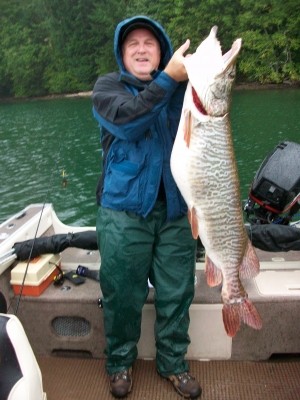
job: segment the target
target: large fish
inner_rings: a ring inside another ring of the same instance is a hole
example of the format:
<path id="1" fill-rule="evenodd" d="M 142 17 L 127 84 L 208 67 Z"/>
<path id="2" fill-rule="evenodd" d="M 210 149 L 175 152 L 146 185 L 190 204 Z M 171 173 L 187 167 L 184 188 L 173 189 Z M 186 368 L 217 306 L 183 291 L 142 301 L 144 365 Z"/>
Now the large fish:
<path id="1" fill-rule="evenodd" d="M 171 157 L 171 169 L 175 180 L 188 206 L 192 232 L 195 239 L 199 236 L 205 248 L 206 256 L 206 271 L 207 281 L 210 286 L 216 286 L 222 283 L 223 317 L 224 326 L 228 335 L 234 337 L 242 322 L 256 329 L 260 329 L 262 325 L 261 319 L 256 309 L 249 299 L 240 278 L 252 278 L 259 273 L 259 261 L 246 233 L 243 220 L 238 177 L 230 125 L 229 114 L 231 91 L 235 76 L 235 68 L 236 60 L 241 48 L 242 39 L 237 39 L 227 53 L 222 55 L 221 46 L 216 36 L 218 27 L 214 26 L 209 35 L 200 45 L 194 54 L 185 58 L 185 65 L 189 79 L 185 95 L 181 118 Z"/>

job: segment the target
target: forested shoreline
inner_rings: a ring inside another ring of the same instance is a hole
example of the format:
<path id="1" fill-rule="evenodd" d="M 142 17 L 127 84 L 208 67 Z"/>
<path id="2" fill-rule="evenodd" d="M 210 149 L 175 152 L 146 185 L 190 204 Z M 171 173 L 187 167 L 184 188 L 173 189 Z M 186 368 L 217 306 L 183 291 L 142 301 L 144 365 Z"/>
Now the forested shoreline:
<path id="1" fill-rule="evenodd" d="M 198 45 L 207 35 L 214 24 L 219 27 L 218 35 L 224 52 L 229 49 L 233 40 L 240 36 L 244 42 L 237 66 L 237 86 L 247 88 L 283 85 L 285 87 L 296 87 L 300 81 L 300 0 L 268 0 L 264 2 L 254 0 L 160 0 L 156 3 L 148 0 L 0 0 L 1 11 L 0 18 L 0 98 L 10 98 L 52 96 L 68 94 L 87 95 L 92 88 L 97 76 L 116 69 L 113 51 L 113 39 L 115 27 L 120 20 L 138 14 L 147 15 L 157 20 L 164 26 L 170 37 L 175 49 L 188 38 L 192 39 L 190 51 L 194 51 Z"/>

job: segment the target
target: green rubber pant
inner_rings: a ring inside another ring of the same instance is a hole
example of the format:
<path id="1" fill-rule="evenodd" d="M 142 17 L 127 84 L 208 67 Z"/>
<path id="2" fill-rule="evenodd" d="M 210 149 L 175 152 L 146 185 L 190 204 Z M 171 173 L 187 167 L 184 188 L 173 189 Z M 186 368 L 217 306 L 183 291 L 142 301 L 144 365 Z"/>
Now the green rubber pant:
<path id="1" fill-rule="evenodd" d="M 104 325 L 106 340 L 106 353 L 107 357 L 106 368 L 109 375 L 132 366 L 137 356 L 137 344 L 140 338 L 142 309 L 149 293 L 148 278 L 155 289 L 155 302 L 156 316 L 155 329 L 156 351 L 156 363 L 158 372 L 164 376 L 188 371 L 188 365 L 184 358 L 190 341 L 188 333 L 189 323 L 189 308 L 194 296 L 195 253 L 196 241 L 192 238 L 190 226 L 186 216 L 173 221 L 166 221 L 166 205 L 162 202 L 157 202 L 153 211 L 147 218 L 142 218 L 131 212 L 121 212 L 99 207 L 97 221 L 97 231 L 98 243 L 101 256 L 100 279 L 100 284 L 103 296 Z"/>

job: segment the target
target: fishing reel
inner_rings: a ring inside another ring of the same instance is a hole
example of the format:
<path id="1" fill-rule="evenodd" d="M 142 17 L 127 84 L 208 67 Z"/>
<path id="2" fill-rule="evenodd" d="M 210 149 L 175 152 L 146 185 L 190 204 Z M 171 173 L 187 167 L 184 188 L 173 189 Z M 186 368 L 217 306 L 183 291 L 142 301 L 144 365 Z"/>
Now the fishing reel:
<path id="1" fill-rule="evenodd" d="M 248 222 L 252 224 L 269 224 L 273 223 L 277 224 L 288 225 L 300 208 L 300 144 L 286 141 L 278 144 L 275 148 L 264 160 L 257 172 L 252 183 L 247 202 L 245 203 L 244 210 Z"/>

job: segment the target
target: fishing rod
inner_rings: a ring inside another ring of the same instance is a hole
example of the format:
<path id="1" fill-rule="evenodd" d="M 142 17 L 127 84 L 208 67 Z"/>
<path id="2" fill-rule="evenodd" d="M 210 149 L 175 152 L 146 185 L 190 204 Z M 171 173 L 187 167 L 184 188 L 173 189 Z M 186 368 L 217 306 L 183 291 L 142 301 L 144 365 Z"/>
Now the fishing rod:
<path id="1" fill-rule="evenodd" d="M 23 293 L 23 291 L 28 270 L 35 242 L 40 225 L 43 213 L 46 203 L 46 198 L 43 204 L 35 233 L 29 255 L 25 270 L 25 271 L 20 289 L 20 293 L 18 295 L 17 303 L 15 313 L 16 316 L 18 313 L 20 303 Z"/>
<path id="2" fill-rule="evenodd" d="M 58 163 L 59 156 L 62 152 L 62 148 L 61 141 L 59 141 L 58 152 L 58 157 L 55 158 L 54 167 L 50 176 L 49 184 L 44 199 L 42 203 L 42 207 L 41 211 L 34 236 L 31 245 L 24 274 L 17 299 L 16 309 L 14 311 L 15 315 L 17 315 L 22 297 L 25 284 L 26 277 L 28 272 L 30 262 L 33 257 L 32 256 L 37 237 L 38 232 L 41 222 L 43 214 L 47 201 L 50 192 L 50 188 L 53 188 L 53 183 L 55 174 L 60 170 Z M 15 249 L 11 249 L 10 251 L 0 258 L 0 260 L 12 261 L 18 258 Z M 65 169 L 63 169 L 61 174 L 62 178 L 62 186 L 65 187 L 67 186 L 67 175 Z M 12 305 L 12 300 L 7 308 L 7 312 L 9 311 Z"/>

